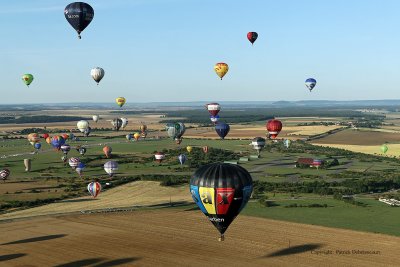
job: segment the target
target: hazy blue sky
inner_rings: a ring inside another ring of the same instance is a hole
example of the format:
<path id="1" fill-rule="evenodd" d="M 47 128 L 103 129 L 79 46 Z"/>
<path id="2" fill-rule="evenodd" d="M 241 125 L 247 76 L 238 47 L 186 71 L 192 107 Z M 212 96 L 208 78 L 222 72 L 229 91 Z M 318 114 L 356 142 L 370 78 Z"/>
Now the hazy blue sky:
<path id="1" fill-rule="evenodd" d="M 14 103 L 82 102 L 113 102 L 116 97 L 125 96 L 129 102 L 165 101 L 280 100 L 325 99 L 342 100 L 365 99 L 400 99 L 400 0 L 258 0 L 107 0 L 87 1 L 95 10 L 94 20 L 82 34 L 82 40 L 78 39 L 75 32 L 65 19 L 63 9 L 71 1 L 43 0 L 20 0 L 10 1 L 0 0 L 0 25 L 1 39 L 0 46 L 1 104 Z M 98 87 L 90 76 L 90 68 L 97 66 L 105 68 L 106 76 Z M 230 70 L 222 81 L 214 74 L 213 65 L 221 61 L 229 64 Z M 305 78 L 315 77 L 319 83 L 310 95 L 304 84 Z M 21 75 L 25 73 L 31 73 L 36 77 L 29 89 L 21 82 Z M 256 31 L 260 35 L 253 48 L 245 36 L 248 31 Z"/>

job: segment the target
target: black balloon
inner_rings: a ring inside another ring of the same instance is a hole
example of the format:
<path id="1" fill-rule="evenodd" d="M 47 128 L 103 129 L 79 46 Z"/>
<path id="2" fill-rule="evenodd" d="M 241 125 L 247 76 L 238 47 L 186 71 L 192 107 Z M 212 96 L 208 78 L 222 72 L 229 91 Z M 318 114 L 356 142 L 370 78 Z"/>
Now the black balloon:
<path id="1" fill-rule="evenodd" d="M 223 240 L 223 235 L 231 223 L 245 206 L 251 195 L 253 187 L 251 175 L 242 166 L 224 163 L 214 163 L 203 166 L 196 171 L 191 178 L 190 183 L 190 190 L 193 199 L 200 209 L 214 225 L 221 234 L 221 240 Z"/>
<path id="2" fill-rule="evenodd" d="M 83 2 L 75 2 L 66 6 L 65 10 L 64 11 L 65 17 L 72 27 L 77 31 L 79 39 L 81 38 L 80 33 L 90 24 L 93 19 L 94 15 L 94 11 L 92 7 L 88 4 Z"/>

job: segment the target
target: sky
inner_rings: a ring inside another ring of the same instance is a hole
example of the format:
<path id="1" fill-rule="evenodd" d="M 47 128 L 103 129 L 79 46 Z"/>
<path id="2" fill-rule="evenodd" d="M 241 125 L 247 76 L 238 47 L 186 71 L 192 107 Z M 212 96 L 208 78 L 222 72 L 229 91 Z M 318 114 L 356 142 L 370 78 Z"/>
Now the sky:
<path id="1" fill-rule="evenodd" d="M 400 22 L 399 17 L 400 1 L 392 0 L 228 0 L 87 0 L 95 12 L 93 22 L 84 30 L 81 41 L 64 16 L 64 7 L 71 1 L 47 0 L 0 0 L 0 30 L 1 34 L 0 51 L 0 104 L 81 102 L 114 102 L 116 97 L 123 96 L 130 102 L 239 101 L 260 101 L 400 99 Z M 218 61 L 228 63 L 230 70 L 221 82 L 212 68 Z M 105 76 L 98 87 L 90 76 L 90 69 L 97 66 L 105 69 Z M 317 87 L 310 94 L 303 82 L 311 76 L 317 80 Z M 31 73 L 36 78 L 28 89 L 23 83 L 20 77 L 25 73 Z M 249 31 L 258 31 L 259 37 L 252 47 L 246 36 Z"/>

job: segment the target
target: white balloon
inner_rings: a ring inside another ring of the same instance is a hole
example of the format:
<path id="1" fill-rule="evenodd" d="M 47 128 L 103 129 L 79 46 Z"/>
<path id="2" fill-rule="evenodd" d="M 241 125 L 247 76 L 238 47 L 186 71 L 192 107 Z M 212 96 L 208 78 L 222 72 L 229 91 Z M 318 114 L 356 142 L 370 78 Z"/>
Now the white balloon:
<path id="1" fill-rule="evenodd" d="M 92 77 L 96 82 L 98 85 L 99 83 L 102 79 L 104 77 L 105 73 L 104 69 L 103 69 L 99 67 L 96 67 L 91 70 L 91 75 Z"/>

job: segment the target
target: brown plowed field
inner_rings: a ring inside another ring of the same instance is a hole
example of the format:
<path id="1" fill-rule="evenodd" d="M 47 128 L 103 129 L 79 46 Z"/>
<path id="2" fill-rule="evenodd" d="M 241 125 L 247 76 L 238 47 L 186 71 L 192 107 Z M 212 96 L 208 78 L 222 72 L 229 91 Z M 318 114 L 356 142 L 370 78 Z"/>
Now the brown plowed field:
<path id="1" fill-rule="evenodd" d="M 1 223 L 0 242 L 0 266 L 158 266 L 336 266 L 380 266 L 385 267 L 400 266 L 400 260 L 398 254 L 400 246 L 400 238 L 376 234 L 365 233 L 242 216 L 238 217 L 227 232 L 225 242 L 217 242 L 217 231 L 198 210 L 169 209 L 158 209 L 119 213 L 74 215 L 51 217 L 44 217 L 18 221 Z M 351 250 L 369 251 L 380 254 L 354 254 Z M 338 254 L 338 250 L 345 254 Z"/>

